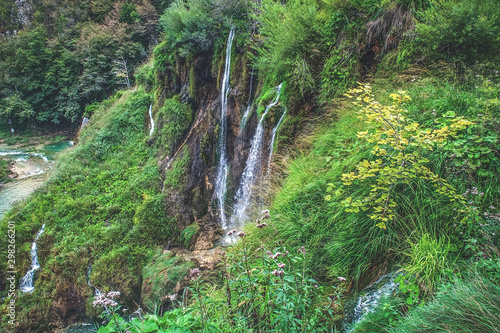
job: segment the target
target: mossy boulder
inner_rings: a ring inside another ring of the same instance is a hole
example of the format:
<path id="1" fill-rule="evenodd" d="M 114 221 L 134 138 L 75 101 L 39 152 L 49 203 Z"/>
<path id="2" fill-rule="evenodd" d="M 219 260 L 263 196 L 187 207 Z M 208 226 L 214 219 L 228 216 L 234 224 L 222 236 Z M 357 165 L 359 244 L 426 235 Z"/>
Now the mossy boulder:
<path id="1" fill-rule="evenodd" d="M 158 250 L 150 263 L 143 268 L 143 279 L 141 300 L 143 305 L 153 310 L 155 306 L 161 306 L 165 301 L 165 296 L 177 293 L 182 289 L 184 277 L 189 273 L 189 269 L 194 267 L 194 263 L 185 260 L 176 256 L 171 252 Z"/>
<path id="2" fill-rule="evenodd" d="M 182 231 L 180 239 L 181 239 L 181 244 L 184 248 L 189 249 L 191 249 L 194 244 L 194 242 L 196 239 L 195 235 L 197 235 L 197 234 L 200 229 L 199 225 L 196 223 L 190 224 L 187 228 Z"/>

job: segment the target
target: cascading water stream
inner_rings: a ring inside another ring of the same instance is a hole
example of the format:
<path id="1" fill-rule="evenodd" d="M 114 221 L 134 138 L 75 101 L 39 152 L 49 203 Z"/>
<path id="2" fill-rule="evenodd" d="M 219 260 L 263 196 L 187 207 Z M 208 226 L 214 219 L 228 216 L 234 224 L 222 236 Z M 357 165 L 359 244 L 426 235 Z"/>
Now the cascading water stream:
<path id="1" fill-rule="evenodd" d="M 44 232 L 45 224 L 41 228 L 36 235 L 35 240 L 32 244 L 31 252 L 31 258 L 32 262 L 31 265 L 31 269 L 27 272 L 25 276 L 21 278 L 20 283 L 20 291 L 25 292 L 25 293 L 34 291 L 34 282 L 35 274 L 40 268 L 38 260 L 37 249 L 37 245 L 36 243 L 41 234 Z"/>
<path id="2" fill-rule="evenodd" d="M 225 199 L 227 188 L 227 184 L 228 168 L 226 147 L 227 125 L 227 101 L 229 88 L 231 52 L 235 31 L 234 26 L 230 31 L 227 42 L 226 51 L 225 67 L 221 90 L 221 117 L 220 124 L 219 145 L 220 159 L 217 174 L 215 189 L 215 195 L 219 204 L 219 208 L 221 220 L 221 224 L 223 228 L 227 227 L 225 208 Z"/>
<path id="3" fill-rule="evenodd" d="M 84 126 L 88 123 L 89 119 L 90 118 L 85 117 L 82 119 L 82 123 L 80 129 L 80 130 L 83 129 Z"/>
<path id="4" fill-rule="evenodd" d="M 277 131 L 283 120 L 286 114 L 286 109 L 283 113 L 276 126 L 273 130 L 272 132 L 272 136 L 269 147 L 269 152 L 270 150 L 267 167 L 267 174 L 269 175 L 271 171 L 271 165 L 274 147 L 274 143 L 276 136 Z"/>
<path id="5" fill-rule="evenodd" d="M 91 284 L 90 280 L 91 270 L 92 268 L 90 264 L 89 263 L 87 270 L 86 278 L 88 286 L 89 285 L 93 290 L 94 288 L 94 294 L 97 296 L 101 294 L 100 290 L 96 287 Z"/>
<path id="6" fill-rule="evenodd" d="M 250 78 L 249 98 L 248 99 L 247 108 L 242 118 L 241 122 L 240 129 L 243 129 L 245 126 L 251 111 L 252 105 L 251 100 L 252 102 L 252 91 L 253 85 L 254 71 L 254 67 L 252 67 L 252 70 Z"/>
<path id="7" fill-rule="evenodd" d="M 343 322 L 343 328 L 347 333 L 352 332 L 355 326 L 363 320 L 368 313 L 375 312 L 380 305 L 381 301 L 386 297 L 390 297 L 395 291 L 398 285 L 395 280 L 400 273 L 393 272 L 383 276 L 375 282 L 363 290 L 351 311 L 346 311 L 347 315 Z"/>
<path id="8" fill-rule="evenodd" d="M 153 104 L 151 104 L 149 108 L 150 125 L 150 134 L 149 134 L 151 137 L 154 131 L 155 125 L 154 120 L 152 114 L 152 108 Z"/>
<path id="9" fill-rule="evenodd" d="M 275 99 L 270 104 L 266 106 L 265 110 L 258 124 L 253 138 L 251 142 L 251 148 L 242 177 L 241 183 L 236 195 L 236 203 L 233 209 L 233 214 L 231 217 L 231 223 L 230 228 L 241 226 L 247 217 L 246 214 L 250 201 L 253 187 L 258 176 L 262 162 L 262 147 L 264 139 L 264 119 L 271 108 L 278 104 L 280 96 L 282 84 L 275 88 L 277 92 Z"/>

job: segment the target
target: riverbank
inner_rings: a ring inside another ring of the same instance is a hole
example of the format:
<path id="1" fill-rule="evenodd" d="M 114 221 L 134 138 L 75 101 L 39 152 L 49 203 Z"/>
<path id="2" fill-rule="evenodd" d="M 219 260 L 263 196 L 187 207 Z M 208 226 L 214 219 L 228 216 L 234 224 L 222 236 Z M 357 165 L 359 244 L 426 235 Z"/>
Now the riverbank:
<path id="1" fill-rule="evenodd" d="M 13 176 L 13 173 L 11 169 L 11 161 L 2 159 L 0 159 L 0 189 L 2 185 L 5 182 Z"/>
<path id="2" fill-rule="evenodd" d="M 0 142 L 0 218 L 18 202 L 25 199 L 46 181 L 55 167 L 55 161 L 59 152 L 73 145 L 73 141 L 63 141 L 51 143 L 57 137 L 50 136 L 31 140 L 34 145 L 7 145 Z"/>
<path id="3" fill-rule="evenodd" d="M 45 134 L 36 133 L 32 132 L 26 132 L 12 133 L 4 129 L 0 129 L 0 145 L 5 145 L 10 147 L 19 148 L 28 148 L 41 149 L 45 145 L 52 144 L 63 141 L 68 140 L 73 140 L 77 132 L 70 130 L 66 130 L 56 131 L 51 133 Z"/>

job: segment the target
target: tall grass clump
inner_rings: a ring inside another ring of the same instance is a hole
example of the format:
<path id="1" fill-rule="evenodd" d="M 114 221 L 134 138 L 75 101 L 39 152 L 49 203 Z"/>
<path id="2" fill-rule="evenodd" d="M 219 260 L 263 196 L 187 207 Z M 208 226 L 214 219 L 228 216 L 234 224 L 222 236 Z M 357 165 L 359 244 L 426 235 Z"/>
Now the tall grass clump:
<path id="1" fill-rule="evenodd" d="M 429 333 L 444 332 L 500 332 L 500 287 L 497 280 L 492 280 L 483 275 L 471 272 L 470 276 L 460 279 L 455 279 L 452 283 L 442 286 L 432 301 L 423 306 L 414 309 L 408 316 L 403 318 L 390 332 L 400 333 L 413 332 Z"/>
<path id="2" fill-rule="evenodd" d="M 437 283 L 444 276 L 445 270 L 451 267 L 453 263 L 449 256 L 453 246 L 448 239 L 444 236 L 439 239 L 434 239 L 428 234 L 423 234 L 416 243 L 410 242 L 410 249 L 403 253 L 409 258 L 408 262 L 405 266 L 405 271 L 409 276 L 416 277 L 416 282 L 427 291 L 432 291 Z"/>

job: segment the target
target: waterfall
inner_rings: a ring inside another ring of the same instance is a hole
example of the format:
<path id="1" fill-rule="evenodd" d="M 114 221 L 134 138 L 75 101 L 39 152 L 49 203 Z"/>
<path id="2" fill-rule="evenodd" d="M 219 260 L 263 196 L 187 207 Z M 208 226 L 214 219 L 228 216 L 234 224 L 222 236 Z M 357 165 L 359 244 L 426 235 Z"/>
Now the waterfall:
<path id="1" fill-rule="evenodd" d="M 269 175 L 271 170 L 271 166 L 272 158 L 274 147 L 274 143 L 276 136 L 277 131 L 286 114 L 286 109 L 283 113 L 276 126 L 273 130 L 272 133 L 272 137 L 270 142 L 269 151 L 270 151 L 268 161 L 268 167 L 267 174 Z"/>
<path id="2" fill-rule="evenodd" d="M 90 280 L 91 270 L 92 268 L 90 264 L 89 263 L 87 270 L 86 278 L 88 286 L 89 285 L 93 290 L 94 288 L 94 294 L 97 296 L 101 294 L 100 290 L 96 287 L 91 284 Z"/>
<path id="3" fill-rule="evenodd" d="M 282 83 L 279 86 L 275 88 L 277 92 L 275 99 L 270 104 L 266 106 L 264 113 L 260 119 L 253 138 L 251 142 L 251 146 L 250 151 L 242 177 L 241 183 L 236 195 L 236 203 L 233 209 L 233 214 L 231 218 L 231 228 L 241 223 L 247 218 L 246 211 L 249 205 L 254 184 L 258 176 L 262 162 L 262 147 L 264 139 L 264 120 L 269 110 L 278 103 L 281 91 Z"/>
<path id="4" fill-rule="evenodd" d="M 31 252 L 31 258 L 32 262 L 31 265 L 31 269 L 27 272 L 25 276 L 21 278 L 20 283 L 20 291 L 25 292 L 34 292 L 34 282 L 35 274 L 40 268 L 38 260 L 37 249 L 37 245 L 36 243 L 41 234 L 44 232 L 45 224 L 41 228 L 36 235 L 35 240 L 32 244 Z"/>
<path id="5" fill-rule="evenodd" d="M 254 67 L 253 65 L 250 79 L 249 97 L 248 99 L 247 108 L 242 118 L 240 126 L 240 129 L 243 129 L 245 127 L 248 117 L 249 117 L 252 106 L 251 100 L 252 95 L 252 91 L 254 74 Z"/>
<path id="6" fill-rule="evenodd" d="M 221 113 L 220 128 L 219 143 L 220 159 L 217 174 L 215 189 L 215 194 L 218 200 L 221 219 L 221 226 L 226 229 L 225 197 L 227 189 L 227 182 L 228 170 L 226 146 L 227 118 L 227 100 L 229 89 L 230 67 L 232 42 L 233 42 L 235 31 L 234 26 L 230 31 L 227 42 L 226 51 L 225 67 L 221 90 Z"/>
<path id="7" fill-rule="evenodd" d="M 346 311 L 347 315 L 343 322 L 343 327 L 346 332 L 352 332 L 355 326 L 363 320 L 368 313 L 375 312 L 384 298 L 389 297 L 394 293 L 398 285 L 395 281 L 396 277 L 402 273 L 398 273 L 393 272 L 383 276 L 375 282 L 363 290 L 351 311 Z"/>
<path id="8" fill-rule="evenodd" d="M 80 130 L 83 129 L 84 126 L 88 123 L 89 119 L 90 118 L 85 117 L 82 119 L 82 123 L 80 129 Z"/>
<path id="9" fill-rule="evenodd" d="M 150 125 L 150 134 L 148 135 L 152 136 L 155 126 L 155 125 L 152 114 L 152 108 L 153 104 L 151 104 L 149 108 Z"/>

